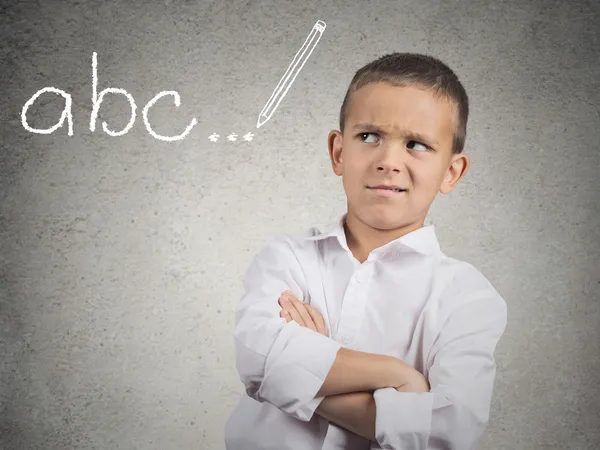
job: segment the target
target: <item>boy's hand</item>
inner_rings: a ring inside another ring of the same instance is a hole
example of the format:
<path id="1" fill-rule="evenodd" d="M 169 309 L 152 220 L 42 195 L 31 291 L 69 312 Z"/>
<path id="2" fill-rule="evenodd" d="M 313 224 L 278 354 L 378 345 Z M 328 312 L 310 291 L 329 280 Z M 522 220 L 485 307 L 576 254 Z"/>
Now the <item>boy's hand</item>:
<path id="1" fill-rule="evenodd" d="M 324 320 L 321 314 L 314 308 L 309 305 L 304 303 L 299 300 L 289 291 L 285 291 L 279 299 L 279 303 L 282 309 L 280 316 L 286 319 L 287 322 L 293 320 L 301 326 L 312 329 L 325 336 L 328 336 Z"/>

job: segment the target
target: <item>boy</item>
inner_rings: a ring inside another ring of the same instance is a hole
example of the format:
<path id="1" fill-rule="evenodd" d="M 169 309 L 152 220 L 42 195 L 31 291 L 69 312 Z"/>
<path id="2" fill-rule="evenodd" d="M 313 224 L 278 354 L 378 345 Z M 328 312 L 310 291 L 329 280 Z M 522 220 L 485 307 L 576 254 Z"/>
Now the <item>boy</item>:
<path id="1" fill-rule="evenodd" d="M 334 229 L 324 235 L 313 227 L 308 234 L 278 236 L 270 240 L 252 262 L 244 280 L 244 293 L 236 312 L 235 342 L 237 369 L 247 390 L 224 428 L 227 450 L 438 449 L 473 449 L 487 425 L 496 369 L 494 350 L 506 327 L 506 303 L 484 276 L 470 264 L 448 257 L 440 249 L 433 225 L 424 226 L 425 217 L 438 191 L 448 195 L 469 169 L 469 159 L 463 152 L 468 114 L 468 98 L 456 75 L 442 62 L 430 56 L 411 53 L 394 53 L 369 63 L 354 75 L 341 108 L 340 130 L 329 133 L 328 146 L 334 174 L 341 176 L 347 199 L 347 211 Z"/>

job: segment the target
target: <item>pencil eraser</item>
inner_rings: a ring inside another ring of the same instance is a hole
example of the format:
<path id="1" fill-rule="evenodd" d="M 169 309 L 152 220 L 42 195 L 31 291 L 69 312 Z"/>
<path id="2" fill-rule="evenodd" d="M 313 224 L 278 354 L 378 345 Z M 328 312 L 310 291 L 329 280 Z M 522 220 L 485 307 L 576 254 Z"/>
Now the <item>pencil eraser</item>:
<path id="1" fill-rule="evenodd" d="M 318 29 L 320 32 L 324 31 L 326 27 L 326 23 L 320 20 L 319 20 L 315 23 L 314 27 Z"/>

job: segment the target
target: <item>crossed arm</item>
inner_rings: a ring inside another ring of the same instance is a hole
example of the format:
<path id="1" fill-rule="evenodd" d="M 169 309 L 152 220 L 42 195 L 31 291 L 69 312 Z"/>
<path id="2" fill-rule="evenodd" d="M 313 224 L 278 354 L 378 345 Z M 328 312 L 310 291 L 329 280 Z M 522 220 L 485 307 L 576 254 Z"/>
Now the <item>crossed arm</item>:
<path id="1" fill-rule="evenodd" d="M 244 294 L 237 307 L 234 337 L 237 369 L 248 396 L 260 402 L 268 402 L 298 420 L 309 422 L 315 413 L 344 428 L 368 439 L 377 441 L 382 448 L 472 448 L 487 425 L 496 369 L 494 349 L 506 326 L 506 303 L 481 274 L 467 266 L 462 268 L 461 279 L 445 287 L 440 304 L 453 304 L 451 310 L 440 312 L 441 327 L 431 345 L 428 358 L 428 380 L 409 365 L 394 357 L 351 351 L 328 337 L 323 319 L 317 312 L 298 300 L 307 294 L 304 289 L 311 274 L 302 269 L 287 238 L 271 240 L 249 266 L 244 282 Z M 273 300 L 287 289 L 294 292 L 300 305 L 289 299 L 279 304 Z"/>
<path id="2" fill-rule="evenodd" d="M 408 364 L 396 358 L 387 356 L 367 353 L 341 348 L 338 352 L 334 363 L 317 395 L 319 397 L 325 397 L 318 407 L 316 413 L 333 423 L 371 441 L 375 441 L 376 407 L 373 391 L 380 388 L 391 387 L 400 392 L 428 392 L 430 387 L 426 378 L 419 372 Z M 323 318 L 317 310 L 299 300 L 290 291 L 285 291 L 278 301 L 282 309 L 280 315 L 288 321 L 293 320 L 301 326 L 311 329 L 327 337 L 326 327 Z"/>

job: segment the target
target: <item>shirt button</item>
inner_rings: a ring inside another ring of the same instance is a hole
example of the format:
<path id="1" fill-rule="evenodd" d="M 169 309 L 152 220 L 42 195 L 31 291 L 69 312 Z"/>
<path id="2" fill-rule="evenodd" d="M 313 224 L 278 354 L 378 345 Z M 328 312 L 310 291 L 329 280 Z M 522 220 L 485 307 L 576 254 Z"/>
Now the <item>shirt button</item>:
<path id="1" fill-rule="evenodd" d="M 348 344 L 351 342 L 351 338 L 350 338 L 347 336 L 343 336 L 342 339 L 342 343 L 347 345 Z"/>

